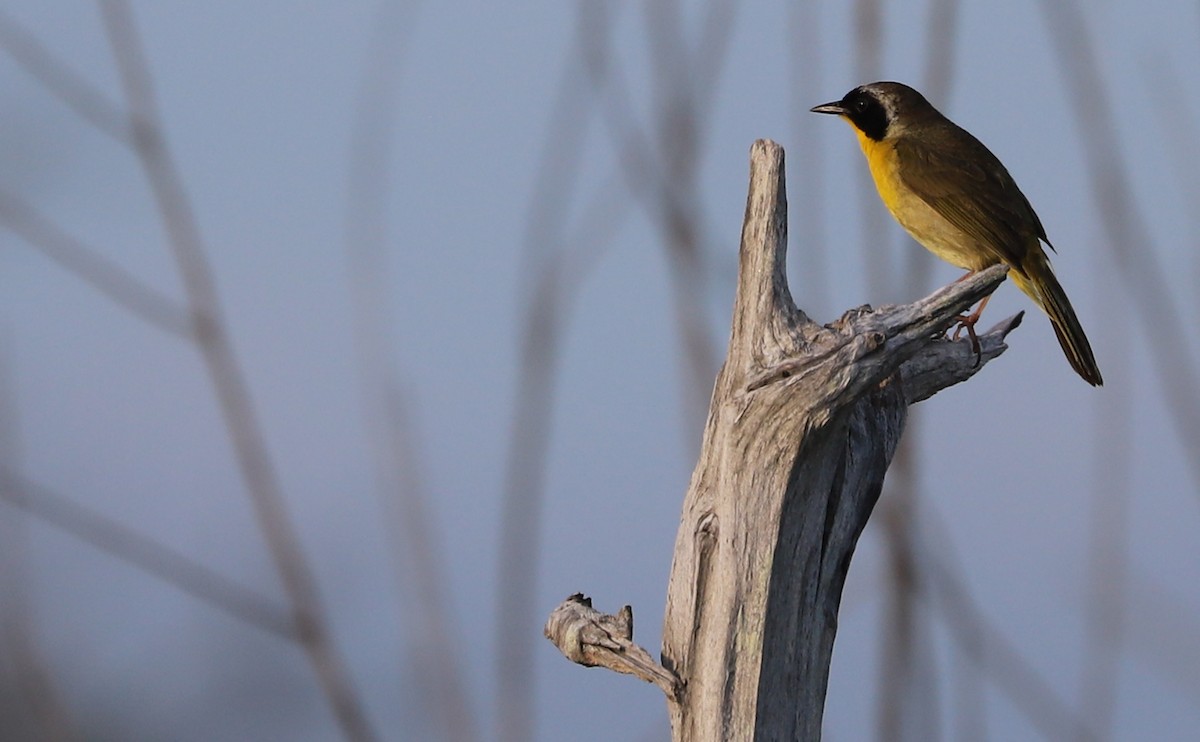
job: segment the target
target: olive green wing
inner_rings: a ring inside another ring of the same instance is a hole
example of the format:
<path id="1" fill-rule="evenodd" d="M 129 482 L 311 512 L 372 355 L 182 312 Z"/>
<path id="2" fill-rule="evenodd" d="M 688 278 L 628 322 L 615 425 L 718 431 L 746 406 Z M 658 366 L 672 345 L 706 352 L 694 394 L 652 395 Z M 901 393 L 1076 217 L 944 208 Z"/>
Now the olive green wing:
<path id="1" fill-rule="evenodd" d="M 1003 165 L 984 145 L 964 130 L 955 127 L 936 136 L 903 136 L 895 142 L 901 180 L 926 203 L 955 226 L 994 252 L 995 257 L 1011 265 L 1020 265 L 1031 239 L 1036 238 L 1049 244 L 1042 224 L 1031 206 Z"/>

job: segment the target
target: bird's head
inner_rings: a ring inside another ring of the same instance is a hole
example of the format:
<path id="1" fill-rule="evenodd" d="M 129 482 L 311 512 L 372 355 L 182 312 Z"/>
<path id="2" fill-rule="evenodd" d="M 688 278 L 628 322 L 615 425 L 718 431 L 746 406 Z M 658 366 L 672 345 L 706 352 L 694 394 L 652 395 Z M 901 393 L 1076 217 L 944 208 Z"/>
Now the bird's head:
<path id="1" fill-rule="evenodd" d="M 841 100 L 812 107 L 811 112 L 841 115 L 864 135 L 876 142 L 897 136 L 907 127 L 931 114 L 938 115 L 936 111 L 918 91 L 906 85 L 895 82 L 876 82 L 857 87 L 846 94 Z"/>

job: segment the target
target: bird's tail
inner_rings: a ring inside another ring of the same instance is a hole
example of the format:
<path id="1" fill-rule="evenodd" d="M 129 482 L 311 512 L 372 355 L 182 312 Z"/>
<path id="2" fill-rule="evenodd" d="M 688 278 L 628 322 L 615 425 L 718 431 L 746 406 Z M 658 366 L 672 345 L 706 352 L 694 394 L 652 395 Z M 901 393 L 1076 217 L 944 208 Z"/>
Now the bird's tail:
<path id="1" fill-rule="evenodd" d="M 1018 269 L 1010 270 L 1010 276 L 1016 285 L 1040 306 L 1050 319 L 1060 344 L 1070 364 L 1083 379 L 1094 386 L 1103 386 L 1103 380 L 1093 355 L 1092 349 L 1067 296 L 1057 279 L 1044 252 L 1040 248 L 1034 250 Z"/>

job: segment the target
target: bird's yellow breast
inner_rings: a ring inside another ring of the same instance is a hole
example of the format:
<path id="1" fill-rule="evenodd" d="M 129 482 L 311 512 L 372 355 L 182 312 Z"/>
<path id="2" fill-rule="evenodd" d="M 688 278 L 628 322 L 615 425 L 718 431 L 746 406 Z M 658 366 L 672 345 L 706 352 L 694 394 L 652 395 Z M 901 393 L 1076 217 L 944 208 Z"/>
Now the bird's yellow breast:
<path id="1" fill-rule="evenodd" d="M 898 169 L 898 158 L 894 148 L 890 142 L 873 140 L 855 126 L 855 131 L 861 148 L 867 160 L 872 177 L 882 201 L 896 219 L 903 225 L 903 221 L 897 209 L 902 200 L 901 191 L 905 190 L 900 179 Z"/>
<path id="2" fill-rule="evenodd" d="M 901 177 L 899 156 L 890 140 L 879 141 L 872 139 L 854 126 L 861 148 L 867 160 L 874 184 L 882 201 L 896 221 L 921 245 L 940 258 L 954 265 L 971 271 L 980 270 L 996 262 L 989 250 L 981 249 L 977 241 L 952 224 L 906 185 Z"/>

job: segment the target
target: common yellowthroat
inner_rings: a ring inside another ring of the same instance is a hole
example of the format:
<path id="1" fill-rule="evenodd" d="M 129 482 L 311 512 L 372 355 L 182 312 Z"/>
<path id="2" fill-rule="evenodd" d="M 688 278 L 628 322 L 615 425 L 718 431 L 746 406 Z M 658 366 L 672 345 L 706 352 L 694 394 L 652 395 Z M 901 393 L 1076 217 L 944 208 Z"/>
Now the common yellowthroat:
<path id="1" fill-rule="evenodd" d="M 1008 264 L 1013 282 L 1047 314 L 1071 367 L 1087 382 L 1098 387 L 1103 381 L 1087 338 L 1064 291 L 1055 276 L 1041 242 L 1053 248 L 1037 215 L 1004 166 L 980 141 L 942 115 L 918 91 L 897 82 L 877 82 L 855 88 L 838 101 L 813 107 L 812 112 L 840 115 L 854 127 L 879 195 L 892 215 L 916 241 L 945 261 L 972 272 L 1000 263 Z M 961 320 L 974 339 L 973 326 L 989 299 L 985 298 L 976 311 Z"/>

